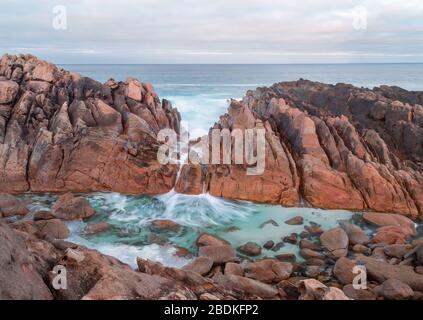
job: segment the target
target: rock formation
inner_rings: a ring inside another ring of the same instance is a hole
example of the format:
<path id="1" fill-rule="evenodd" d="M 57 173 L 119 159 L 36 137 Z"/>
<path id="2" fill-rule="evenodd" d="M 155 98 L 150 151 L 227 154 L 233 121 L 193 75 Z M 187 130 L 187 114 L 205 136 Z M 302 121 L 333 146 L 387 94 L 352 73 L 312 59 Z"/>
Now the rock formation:
<path id="1" fill-rule="evenodd" d="M 278 83 L 270 87 L 249 91 L 242 101 L 232 101 L 227 114 L 223 115 L 213 128 L 231 130 L 264 127 L 266 131 L 266 165 L 264 174 L 259 176 L 246 176 L 246 165 L 211 165 L 204 169 L 203 180 L 197 179 L 193 183 L 204 183 L 207 191 L 216 196 L 293 206 L 299 205 L 302 198 L 311 206 L 332 209 L 341 208 L 355 210 L 370 210 L 382 212 L 393 212 L 415 217 L 423 215 L 423 94 L 419 92 L 409 92 L 398 88 L 385 86 L 371 90 L 344 84 L 330 85 L 301 80 L 296 82 Z M 191 186 L 190 190 L 205 190 Z M 184 170 L 182 174 L 193 170 Z"/>
<path id="2" fill-rule="evenodd" d="M 304 80 L 282 83 L 248 92 L 242 101 L 232 101 L 228 111 L 215 125 L 214 129 L 243 130 L 257 128 L 265 128 L 265 169 L 262 175 L 246 175 L 247 164 L 184 165 L 177 182 L 178 165 L 161 165 L 157 160 L 157 132 L 165 127 L 180 132 L 180 116 L 167 100 L 160 101 L 151 85 L 129 77 L 124 83 L 110 80 L 103 84 L 77 74 L 65 71 L 29 55 L 14 56 L 4 55 L 0 62 L 0 192 L 78 192 L 111 191 L 134 194 L 155 194 L 167 192 L 173 188 L 178 192 L 192 194 L 208 192 L 213 196 L 298 207 L 304 203 L 314 207 L 400 213 L 416 218 L 423 215 L 423 94 L 394 87 L 383 86 L 372 90 L 344 84 L 328 85 Z"/>
<path id="3" fill-rule="evenodd" d="M 162 166 L 157 161 L 157 132 L 163 128 L 171 128 L 179 132 L 180 114 L 165 100 L 161 101 L 150 84 L 142 83 L 130 77 L 124 82 L 117 82 L 112 79 L 103 84 L 75 73 L 65 71 L 51 64 L 29 55 L 14 56 L 4 55 L 0 62 L 0 191 L 16 193 L 28 191 L 39 192 L 69 192 L 114 191 L 128 193 L 156 194 L 169 191 L 175 183 L 177 169 L 174 165 Z"/>

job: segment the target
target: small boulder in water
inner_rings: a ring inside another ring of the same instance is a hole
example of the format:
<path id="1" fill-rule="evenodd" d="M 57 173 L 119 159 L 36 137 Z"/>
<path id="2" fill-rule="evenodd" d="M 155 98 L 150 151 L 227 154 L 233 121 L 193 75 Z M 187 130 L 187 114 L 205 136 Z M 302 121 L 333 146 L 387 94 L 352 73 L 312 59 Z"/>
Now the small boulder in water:
<path id="1" fill-rule="evenodd" d="M 237 264 L 239 263 L 228 262 L 225 266 L 224 273 L 226 275 L 231 275 L 244 276 L 244 271 L 241 265 Z"/>
<path id="2" fill-rule="evenodd" d="M 113 227 L 111 224 L 104 222 L 100 223 L 94 224 L 90 224 L 85 228 L 84 233 L 88 235 L 92 235 L 104 232 L 109 230 Z"/>
<path id="3" fill-rule="evenodd" d="M 239 247 L 238 250 L 240 252 L 243 254 L 250 256 L 259 256 L 261 253 L 261 248 L 257 243 L 251 242 L 249 242 Z"/>
<path id="4" fill-rule="evenodd" d="M 290 235 L 283 238 L 283 241 L 287 243 L 293 244 L 297 244 L 298 236 L 298 234 L 297 233 L 294 233 L 290 234 Z"/>
<path id="5" fill-rule="evenodd" d="M 196 242 L 197 246 L 197 247 L 208 246 L 216 246 L 229 245 L 229 242 L 223 239 L 221 239 L 215 236 L 211 235 L 207 233 L 202 233 L 198 238 Z"/>
<path id="6" fill-rule="evenodd" d="M 295 263 L 296 261 L 296 255 L 292 253 L 289 253 L 285 254 L 281 254 L 274 257 L 280 261 L 285 262 Z"/>
<path id="7" fill-rule="evenodd" d="M 285 220 L 285 224 L 292 225 L 302 225 L 303 223 L 303 217 L 299 216 L 295 216 L 297 217 L 294 217 L 286 221 Z"/>
<path id="8" fill-rule="evenodd" d="M 175 222 L 171 220 L 167 219 L 161 219 L 159 220 L 155 220 L 151 222 L 151 225 L 152 229 L 162 231 L 167 231 L 178 232 L 181 228 L 181 226 Z"/>
<path id="9" fill-rule="evenodd" d="M 268 250 L 272 249 L 273 248 L 275 244 L 274 241 L 270 240 L 266 242 L 263 246 L 263 248 L 267 249 Z"/>

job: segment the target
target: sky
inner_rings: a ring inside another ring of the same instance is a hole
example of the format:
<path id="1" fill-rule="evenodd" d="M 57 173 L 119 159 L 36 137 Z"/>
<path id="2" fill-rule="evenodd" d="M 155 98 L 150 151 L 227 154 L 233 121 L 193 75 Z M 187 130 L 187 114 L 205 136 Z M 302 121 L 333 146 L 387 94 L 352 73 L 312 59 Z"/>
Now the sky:
<path id="1" fill-rule="evenodd" d="M 326 63 L 423 62 L 423 0 L 417 0 L 304 0 L 300 1 L 268 0 L 84 0 L 0 0 L 0 55 L 7 53 L 30 53 L 55 63 L 270 63 Z"/>

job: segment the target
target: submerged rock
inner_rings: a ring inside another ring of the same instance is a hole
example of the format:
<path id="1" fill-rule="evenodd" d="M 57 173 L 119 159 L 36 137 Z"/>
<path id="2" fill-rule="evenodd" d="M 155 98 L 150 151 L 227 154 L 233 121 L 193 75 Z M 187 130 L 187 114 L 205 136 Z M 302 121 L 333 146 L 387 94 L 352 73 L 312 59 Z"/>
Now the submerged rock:
<path id="1" fill-rule="evenodd" d="M 292 225 L 302 225 L 303 223 L 303 217 L 299 216 L 295 216 L 297 217 L 294 217 L 286 221 L 285 220 L 285 224 Z"/>

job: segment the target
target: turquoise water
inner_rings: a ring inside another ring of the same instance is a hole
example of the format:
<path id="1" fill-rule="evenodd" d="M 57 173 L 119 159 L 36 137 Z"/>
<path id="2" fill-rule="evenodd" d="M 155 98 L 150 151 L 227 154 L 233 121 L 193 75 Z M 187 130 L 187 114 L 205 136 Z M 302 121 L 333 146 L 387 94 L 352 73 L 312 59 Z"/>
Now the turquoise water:
<path id="1" fill-rule="evenodd" d="M 238 99 L 242 98 L 247 90 L 254 89 L 259 86 L 269 86 L 276 82 L 298 80 L 300 78 L 334 84 L 341 82 L 370 88 L 384 84 L 395 85 L 411 90 L 423 90 L 423 64 L 296 64 L 292 65 L 61 65 L 65 69 L 77 72 L 103 82 L 111 78 L 118 80 L 124 80 L 130 76 L 153 84 L 160 97 L 168 99 L 181 112 L 184 125 L 189 131 L 192 137 L 197 137 L 207 132 L 210 127 L 226 112 L 228 105 L 228 99 L 233 98 Z"/>
<path id="2" fill-rule="evenodd" d="M 70 241 L 88 246 L 115 257 L 135 267 L 136 257 L 138 256 L 158 261 L 170 266 L 184 266 L 191 258 L 181 258 L 176 255 L 176 247 L 187 248 L 194 256 L 197 250 L 195 242 L 199 235 L 204 232 L 210 233 L 229 241 L 235 248 L 247 242 L 252 241 L 261 245 L 270 240 L 280 244 L 285 236 L 303 231 L 305 226 L 314 223 L 319 225 L 325 230 L 338 226 L 338 221 L 344 219 L 349 220 L 352 216 L 351 212 L 340 210 L 324 210 L 309 208 L 285 208 L 278 206 L 253 204 L 248 202 L 229 201 L 213 197 L 207 194 L 197 196 L 183 195 L 172 192 L 157 197 L 141 196 L 130 196 L 114 193 L 98 193 L 84 195 L 96 210 L 97 214 L 89 223 L 107 222 L 113 225 L 112 229 L 101 234 L 88 236 L 83 233 L 87 224 L 83 222 L 72 222 L 68 224 L 71 231 Z M 29 206 L 33 211 L 50 208 L 56 199 L 57 195 L 25 195 L 30 202 Z M 177 232 L 158 232 L 151 229 L 150 222 L 157 219 L 171 219 L 183 227 Z M 260 257 L 271 257 L 283 253 L 293 253 L 298 254 L 298 246 L 286 243 L 278 251 L 264 250 Z M 296 216 L 302 216 L 305 224 L 296 226 L 286 225 L 285 221 Z M 263 224 L 270 220 L 274 221 L 279 225 Z"/>

